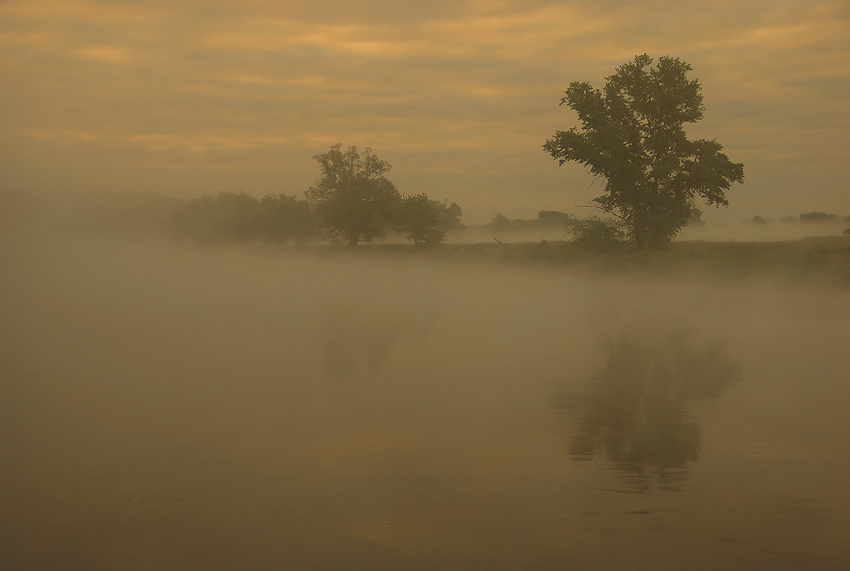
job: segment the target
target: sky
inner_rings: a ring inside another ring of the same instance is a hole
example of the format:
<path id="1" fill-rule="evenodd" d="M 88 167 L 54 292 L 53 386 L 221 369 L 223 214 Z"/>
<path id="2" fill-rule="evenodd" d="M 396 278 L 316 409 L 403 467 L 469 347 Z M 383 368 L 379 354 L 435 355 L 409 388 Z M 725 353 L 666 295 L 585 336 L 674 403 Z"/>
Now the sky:
<path id="1" fill-rule="evenodd" d="M 577 163 L 560 166 L 540 149 L 546 139 L 577 124 L 575 114 L 558 103 L 570 81 L 587 81 L 599 88 L 619 65 L 642 53 L 679 57 L 690 64 L 703 87 L 705 118 L 687 129 L 692 137 L 718 140 L 732 161 L 745 163 L 745 183 L 729 189 L 729 209 L 705 209 L 704 220 L 739 220 L 757 215 L 777 218 L 815 210 L 850 215 L 850 3 L 844 1 L 750 0 L 704 2 L 685 0 L 541 2 L 536 0 L 458 1 L 352 0 L 348 2 L 268 0 L 0 0 L 0 191 L 126 192 L 188 197 L 240 190 L 256 196 L 281 192 L 300 195 L 320 176 L 314 157 L 337 143 L 369 148 L 393 166 L 389 177 L 403 194 L 426 192 L 432 198 L 460 203 L 466 223 L 487 223 L 497 211 L 511 218 L 534 218 L 541 209 L 581 212 L 580 204 L 602 193 L 602 184 Z"/>

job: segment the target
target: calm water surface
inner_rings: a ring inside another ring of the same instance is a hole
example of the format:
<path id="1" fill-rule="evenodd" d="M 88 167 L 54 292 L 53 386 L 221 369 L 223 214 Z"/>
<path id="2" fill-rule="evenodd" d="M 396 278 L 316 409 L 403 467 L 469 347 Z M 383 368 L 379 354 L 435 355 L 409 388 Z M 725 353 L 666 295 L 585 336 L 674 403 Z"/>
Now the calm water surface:
<path id="1" fill-rule="evenodd" d="M 68 241 L 3 245 L 0 276 L 0 569 L 847 569 L 850 565 L 850 292 L 837 287 L 775 283 L 766 277 L 743 282 L 692 276 L 588 275 L 529 267 L 345 255 L 312 257 L 291 253 Z"/>

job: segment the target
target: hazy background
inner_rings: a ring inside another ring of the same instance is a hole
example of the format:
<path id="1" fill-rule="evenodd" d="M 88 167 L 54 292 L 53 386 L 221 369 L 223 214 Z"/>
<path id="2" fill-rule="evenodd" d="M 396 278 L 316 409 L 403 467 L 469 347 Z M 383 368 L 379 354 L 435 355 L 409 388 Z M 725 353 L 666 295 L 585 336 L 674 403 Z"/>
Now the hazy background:
<path id="1" fill-rule="evenodd" d="M 746 183 L 729 191 L 730 209 L 706 212 L 708 222 L 738 221 L 757 215 L 778 218 L 812 210 L 850 214 L 849 163 L 850 7 L 843 1 L 764 0 L 760 1 L 456 2 L 299 2 L 10 0 L 0 6 L 0 190 L 125 191 L 187 196 L 242 190 L 258 196 L 272 192 L 300 193 L 319 176 L 311 157 L 335 144 L 368 146 L 394 166 L 390 177 L 404 194 L 422 192 L 461 203 L 466 223 L 485 223 L 498 211 L 512 218 L 533 218 L 542 208 L 575 212 L 575 204 L 602 193 L 579 165 L 560 167 L 539 148 L 547 137 L 574 124 L 575 117 L 557 104 L 569 81 L 584 80 L 599 86 L 615 67 L 641 53 L 677 56 L 691 63 L 705 90 L 706 119 L 690 129 L 693 136 L 719 139 L 732 159 L 746 165 Z"/>

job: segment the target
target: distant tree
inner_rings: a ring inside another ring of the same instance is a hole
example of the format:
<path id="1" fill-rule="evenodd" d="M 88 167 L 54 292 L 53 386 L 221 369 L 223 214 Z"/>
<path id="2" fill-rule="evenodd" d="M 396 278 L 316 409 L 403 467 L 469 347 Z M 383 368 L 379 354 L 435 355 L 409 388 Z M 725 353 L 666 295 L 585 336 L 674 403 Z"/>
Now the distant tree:
<path id="1" fill-rule="evenodd" d="M 744 220 L 744 223 L 753 225 L 764 226 L 771 224 L 773 221 L 772 219 L 756 215 L 752 219 L 748 219 Z"/>
<path id="2" fill-rule="evenodd" d="M 464 227 L 461 222 L 462 210 L 460 206 L 454 202 L 449 203 L 447 199 L 444 202 L 432 201 L 432 204 L 437 211 L 439 220 L 438 223 L 439 227 L 445 230 L 454 230 Z"/>
<path id="3" fill-rule="evenodd" d="M 272 241 L 284 242 L 291 240 L 298 244 L 304 244 L 312 235 L 314 231 L 314 223 L 309 202 L 305 200 L 299 200 L 293 195 L 281 194 L 269 194 L 260 201 L 259 205 L 263 215 L 263 224 L 262 233 L 267 240 Z"/>
<path id="4" fill-rule="evenodd" d="M 175 212 L 173 219 L 173 226 L 178 233 L 205 242 L 212 242 L 228 240 L 250 240 L 260 238 L 260 230 L 262 226 L 262 218 L 259 208 L 259 200 L 245 193 L 221 192 L 214 197 L 208 195 L 188 201 Z"/>
<path id="5" fill-rule="evenodd" d="M 496 213 L 492 219 L 490 223 L 494 228 L 501 229 L 507 229 L 511 227 L 511 220 L 506 217 L 500 213 Z"/>
<path id="6" fill-rule="evenodd" d="M 310 204 L 305 200 L 284 194 L 267 195 L 260 201 L 245 193 L 222 192 L 214 197 L 206 195 L 198 199 L 189 200 L 178 208 L 172 218 L 172 228 L 179 234 L 203 242 L 215 242 L 241 240 L 284 242 L 290 239 L 301 245 L 312 236 L 314 229 Z"/>
<path id="7" fill-rule="evenodd" d="M 743 164 L 731 162 L 715 140 L 688 140 L 682 125 L 702 120 L 704 108 L 699 81 L 687 79 L 692 66 L 676 58 L 662 57 L 655 68 L 651 57 L 645 54 L 619 67 L 614 75 L 607 77 L 604 89 L 599 90 L 584 82 L 572 82 L 560 102 L 577 112 L 582 125 L 581 130 L 558 131 L 542 147 L 560 163 L 575 161 L 589 167 L 592 174 L 605 179 L 605 194 L 592 200 L 598 208 L 622 220 L 638 246 L 660 246 L 670 241 L 698 209 L 697 198 L 702 198 L 710 205 L 729 205 L 724 193 L 735 182 L 744 182 Z"/>
<path id="8" fill-rule="evenodd" d="M 397 208 L 393 225 L 394 229 L 403 234 L 418 247 L 434 246 L 445 240 L 446 231 L 440 227 L 440 216 L 439 207 L 442 203 L 430 200 L 425 193 L 408 196 L 404 196 L 400 201 Z"/>
<path id="9" fill-rule="evenodd" d="M 400 196 L 395 186 L 384 176 L 391 168 L 388 162 L 378 159 L 367 146 L 362 155 L 356 146 L 349 147 L 345 152 L 338 143 L 325 153 L 313 156 L 320 166 L 322 177 L 305 192 L 306 197 L 317 205 L 318 211 L 325 224 L 330 228 L 330 238 L 333 243 L 346 243 L 355 247 L 359 241 L 371 241 L 384 235 Z"/>
<path id="10" fill-rule="evenodd" d="M 804 213 L 800 214 L 799 219 L 802 222 L 813 222 L 817 223 L 832 222 L 836 221 L 838 218 L 835 214 L 828 214 L 823 212 L 813 211 L 814 212 Z"/>
<path id="11" fill-rule="evenodd" d="M 566 213 L 558 211 L 544 211 L 539 211 L 537 221 L 539 226 L 546 227 L 563 227 L 569 218 Z"/>

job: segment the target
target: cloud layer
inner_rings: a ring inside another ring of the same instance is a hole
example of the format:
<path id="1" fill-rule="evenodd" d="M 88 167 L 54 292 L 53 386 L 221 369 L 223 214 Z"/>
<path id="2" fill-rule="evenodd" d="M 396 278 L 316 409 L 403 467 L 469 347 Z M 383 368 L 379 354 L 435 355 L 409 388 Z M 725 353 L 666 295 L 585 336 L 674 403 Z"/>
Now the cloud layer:
<path id="1" fill-rule="evenodd" d="M 677 56 L 691 63 L 704 88 L 707 118 L 690 131 L 697 136 L 719 139 L 732 159 L 747 165 L 747 184 L 730 192 L 731 214 L 785 215 L 815 209 L 850 213 L 847 156 L 850 146 L 850 36 L 850 10 L 844 2 L 761 1 L 751 2 L 468 2 L 464 4 L 369 1 L 339 5 L 335 2 L 120 2 L 30 0 L 0 5 L 0 146 L 9 189 L 128 190 L 188 195 L 238 189 L 254 193 L 302 191 L 318 174 L 310 157 L 337 142 L 367 146 L 394 165 L 393 179 L 403 192 L 423 192 L 461 202 L 471 222 L 486 220 L 498 210 L 513 216 L 532 216 L 544 208 L 568 209 L 600 192 L 580 166 L 557 167 L 539 148 L 555 129 L 571 127 L 574 117 L 556 104 L 570 80 L 586 80 L 598 85 L 621 63 L 640 53 Z"/>

